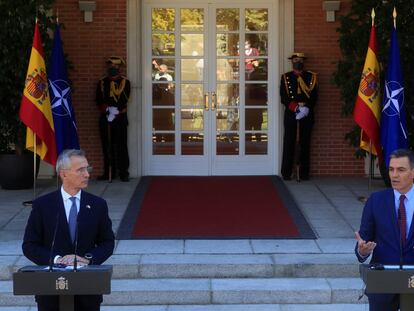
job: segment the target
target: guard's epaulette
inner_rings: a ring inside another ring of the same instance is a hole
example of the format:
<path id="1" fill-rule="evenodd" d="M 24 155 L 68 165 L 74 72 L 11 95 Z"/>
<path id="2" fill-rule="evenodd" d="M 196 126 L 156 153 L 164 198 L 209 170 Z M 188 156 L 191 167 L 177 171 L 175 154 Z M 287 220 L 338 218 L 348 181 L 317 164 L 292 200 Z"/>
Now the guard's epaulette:
<path id="1" fill-rule="evenodd" d="M 107 76 L 108 75 L 105 75 L 103 76 L 98 80 L 104 80 Z"/>
<path id="2" fill-rule="evenodd" d="M 317 75 L 317 73 L 312 71 L 307 71 L 313 75 Z"/>

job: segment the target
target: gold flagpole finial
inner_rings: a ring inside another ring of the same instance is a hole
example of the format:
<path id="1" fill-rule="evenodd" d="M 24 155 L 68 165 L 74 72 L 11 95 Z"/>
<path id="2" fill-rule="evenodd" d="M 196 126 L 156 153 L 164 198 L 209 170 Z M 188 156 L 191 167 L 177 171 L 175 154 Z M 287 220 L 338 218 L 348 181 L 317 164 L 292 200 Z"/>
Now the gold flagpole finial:
<path id="1" fill-rule="evenodd" d="M 375 11 L 373 7 L 372 9 L 371 16 L 372 22 L 372 26 L 374 26 L 375 15 Z"/>
<path id="2" fill-rule="evenodd" d="M 396 20 L 397 14 L 396 9 L 394 6 L 393 13 L 393 19 L 394 27 L 396 30 Z"/>

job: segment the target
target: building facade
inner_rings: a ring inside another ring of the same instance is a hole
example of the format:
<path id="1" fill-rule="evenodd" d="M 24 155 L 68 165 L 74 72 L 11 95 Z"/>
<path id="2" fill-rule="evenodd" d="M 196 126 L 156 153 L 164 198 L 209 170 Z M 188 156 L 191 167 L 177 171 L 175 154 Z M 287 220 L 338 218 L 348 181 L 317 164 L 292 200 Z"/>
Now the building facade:
<path id="1" fill-rule="evenodd" d="M 283 140 L 283 109 L 279 97 L 280 74 L 291 69 L 288 57 L 294 51 L 304 52 L 307 56 L 306 68 L 319 74 L 319 98 L 316 108 L 316 119 L 312 137 L 311 160 L 311 176 L 331 175 L 352 176 L 364 174 L 364 162 L 355 158 L 353 149 L 343 137 L 355 125 L 351 117 L 342 117 L 339 90 L 330 82 L 340 55 L 338 44 L 337 21 L 329 22 L 321 1 L 289 0 L 268 0 L 252 1 L 236 0 L 220 1 L 142 0 L 96 1 L 96 10 L 86 13 L 80 9 L 80 1 L 57 0 L 56 5 L 60 20 L 65 26 L 62 32 L 64 48 L 73 66 L 70 76 L 74 86 L 72 97 L 77 120 L 81 147 L 86 150 L 89 160 L 100 174 L 103 162 L 98 127 L 99 112 L 95 103 L 95 90 L 97 82 L 105 73 L 105 60 L 113 54 L 126 58 L 125 74 L 130 79 L 132 91 L 128 106 L 128 142 L 131 165 L 130 176 L 153 175 L 255 175 L 280 174 L 280 169 Z M 337 15 L 347 11 L 351 3 L 342 0 Z M 240 54 L 247 42 L 253 49 Z M 85 23 L 85 13 L 90 20 Z"/>

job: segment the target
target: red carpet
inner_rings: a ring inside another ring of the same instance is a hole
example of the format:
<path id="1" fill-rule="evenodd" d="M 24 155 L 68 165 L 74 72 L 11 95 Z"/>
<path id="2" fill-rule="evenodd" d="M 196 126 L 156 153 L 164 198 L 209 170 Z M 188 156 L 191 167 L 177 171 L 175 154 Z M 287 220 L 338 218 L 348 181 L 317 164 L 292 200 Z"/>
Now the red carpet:
<path id="1" fill-rule="evenodd" d="M 151 177 L 142 204 L 139 214 L 132 231 L 132 237 L 137 238 L 192 238 L 196 237 L 203 238 L 243 238 L 250 237 L 254 238 L 299 237 L 299 231 L 284 205 L 270 176 L 232 176 L 192 177 Z"/>

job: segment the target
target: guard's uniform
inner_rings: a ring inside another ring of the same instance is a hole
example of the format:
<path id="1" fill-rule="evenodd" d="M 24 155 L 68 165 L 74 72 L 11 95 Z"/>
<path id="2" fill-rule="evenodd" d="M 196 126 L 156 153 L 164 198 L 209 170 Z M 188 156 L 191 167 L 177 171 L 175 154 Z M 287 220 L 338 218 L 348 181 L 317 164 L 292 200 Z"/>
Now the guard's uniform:
<path id="1" fill-rule="evenodd" d="M 283 155 L 281 173 L 286 180 L 291 178 L 294 161 L 295 151 L 295 145 L 297 134 L 297 122 L 299 122 L 299 143 L 300 147 L 299 162 L 299 170 L 300 178 L 305 180 L 309 178 L 310 160 L 310 146 L 311 132 L 314 121 L 314 108 L 317 98 L 317 74 L 310 71 L 302 71 L 300 76 L 293 71 L 282 74 L 280 86 L 281 103 L 285 106 L 284 123 L 284 132 Z M 296 110 L 299 102 L 304 102 L 305 106 L 309 108 L 309 114 L 300 120 L 296 120 Z"/>
<path id="2" fill-rule="evenodd" d="M 127 104 L 130 94 L 130 81 L 123 76 L 119 76 L 114 79 L 108 76 L 104 76 L 98 83 L 96 93 L 96 101 L 101 113 L 99 123 L 104 159 L 104 177 L 109 175 L 109 162 L 111 158 L 112 170 L 112 176 L 115 177 L 118 169 L 120 178 L 125 181 L 129 179 L 129 158 L 127 144 L 127 128 L 128 124 L 127 113 Z M 116 107 L 119 112 L 113 121 L 109 122 L 107 116 L 109 107 Z M 110 140 L 111 145 L 108 144 Z"/>

